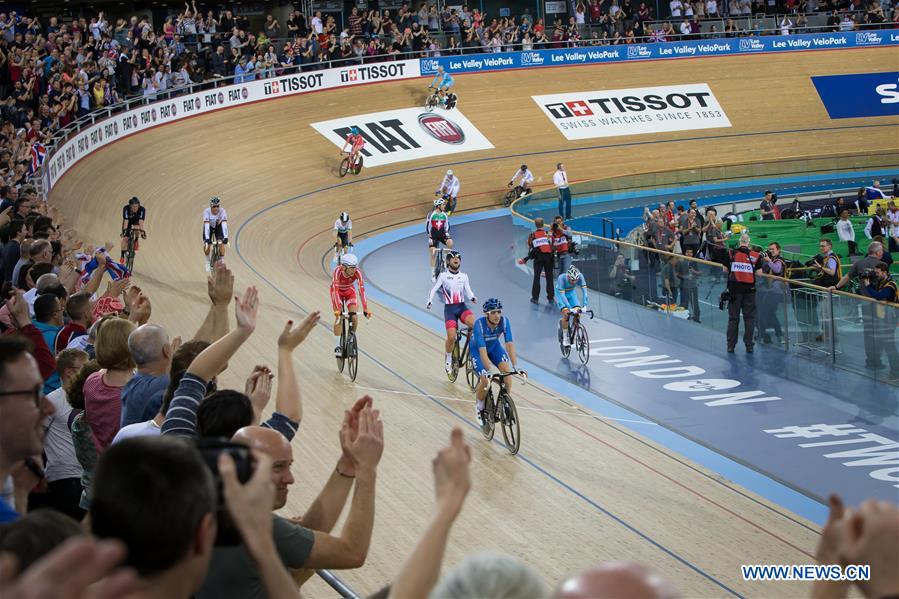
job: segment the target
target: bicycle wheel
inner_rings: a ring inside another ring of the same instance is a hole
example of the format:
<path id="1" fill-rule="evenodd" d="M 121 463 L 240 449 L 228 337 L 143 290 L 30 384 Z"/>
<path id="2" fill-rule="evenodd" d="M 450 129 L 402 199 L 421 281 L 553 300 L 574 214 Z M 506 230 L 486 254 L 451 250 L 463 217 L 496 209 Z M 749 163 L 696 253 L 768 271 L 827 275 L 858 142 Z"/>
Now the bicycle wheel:
<path id="1" fill-rule="evenodd" d="M 509 207 L 514 200 L 515 200 L 517 196 L 516 189 L 512 189 L 505 194 L 504 201 L 504 207 Z"/>
<path id="2" fill-rule="evenodd" d="M 459 342 L 459 338 L 457 333 L 457 337 L 453 347 L 452 356 L 452 363 L 451 372 L 447 373 L 447 376 L 450 382 L 456 382 L 461 362 Z"/>
<path id="3" fill-rule="evenodd" d="M 219 252 L 219 246 L 218 242 L 214 242 L 211 249 L 210 254 L 210 268 L 214 269 L 220 257 Z"/>
<path id="4" fill-rule="evenodd" d="M 435 279 L 437 278 L 442 271 L 443 261 L 443 248 L 438 248 L 435 258 L 435 262 L 433 275 Z"/>
<path id="5" fill-rule="evenodd" d="M 467 339 L 463 353 L 463 358 L 465 366 L 466 380 L 471 391 L 475 391 L 477 386 L 478 379 L 470 352 L 470 347 Z"/>
<path id="6" fill-rule="evenodd" d="M 428 112 L 432 112 L 436 106 L 439 102 L 436 94 L 432 94 L 427 97 L 425 105 L 425 110 Z"/>
<path id="7" fill-rule="evenodd" d="M 575 334 L 574 343 L 576 347 L 580 361 L 584 364 L 588 362 L 590 354 L 589 340 L 586 328 L 583 324 L 578 324 Z"/>
<path id="8" fill-rule="evenodd" d="M 350 168 L 349 163 L 349 157 L 344 157 L 340 164 L 339 169 L 339 176 L 344 177 L 348 173 Z"/>
<path id="9" fill-rule="evenodd" d="M 338 372 L 343 372 L 347 354 L 346 336 L 345 329 L 345 324 L 344 326 L 344 330 L 341 334 L 340 341 L 340 346 L 342 350 L 342 355 L 336 356 Z"/>
<path id="10" fill-rule="evenodd" d="M 355 381 L 357 373 L 358 363 L 358 353 L 357 342 L 355 334 L 351 331 L 347 339 L 347 370 L 351 381 Z"/>
<path id="11" fill-rule="evenodd" d="M 517 454 L 520 446 L 520 427 L 518 418 L 517 409 L 510 395 L 505 392 L 501 392 L 498 399 L 503 437 L 507 448 L 512 455 Z"/>
<path id="12" fill-rule="evenodd" d="M 559 327 L 558 332 L 558 339 L 561 353 L 564 358 L 568 357 L 570 353 L 570 344 L 568 347 L 564 343 L 564 335 L 566 334 L 565 330 Z"/>
<path id="13" fill-rule="evenodd" d="M 495 429 L 494 414 L 494 402 L 492 389 L 489 389 L 485 399 L 484 422 L 481 432 L 488 441 L 493 439 Z"/>
<path id="14" fill-rule="evenodd" d="M 134 254 L 135 254 L 134 247 L 135 243 L 134 238 L 129 236 L 126 253 L 126 267 L 129 272 L 133 272 Z"/>
<path id="15" fill-rule="evenodd" d="M 353 170 L 353 174 L 357 175 L 361 172 L 363 165 L 363 157 L 361 153 L 360 153 L 357 159 L 357 161 Z"/>

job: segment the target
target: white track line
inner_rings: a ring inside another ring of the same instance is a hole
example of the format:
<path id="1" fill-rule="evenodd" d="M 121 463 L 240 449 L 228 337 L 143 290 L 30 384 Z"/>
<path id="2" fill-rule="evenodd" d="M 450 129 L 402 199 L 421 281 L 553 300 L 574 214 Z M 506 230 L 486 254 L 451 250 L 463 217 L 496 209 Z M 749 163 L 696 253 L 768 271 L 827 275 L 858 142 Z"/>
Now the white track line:
<path id="1" fill-rule="evenodd" d="M 560 414 L 568 416 L 588 417 L 603 420 L 641 424 L 657 426 L 657 423 L 643 420 L 626 419 L 601 416 L 581 410 L 574 411 L 545 409 L 529 407 L 525 407 L 518 405 L 518 410 L 552 414 Z M 473 403 L 475 399 L 468 399 L 430 394 L 424 394 L 420 393 L 361 386 L 350 383 L 346 383 L 347 386 L 352 386 L 356 389 L 398 395 L 404 395 L 420 397 L 429 397 L 446 401 L 452 401 L 466 403 Z"/>

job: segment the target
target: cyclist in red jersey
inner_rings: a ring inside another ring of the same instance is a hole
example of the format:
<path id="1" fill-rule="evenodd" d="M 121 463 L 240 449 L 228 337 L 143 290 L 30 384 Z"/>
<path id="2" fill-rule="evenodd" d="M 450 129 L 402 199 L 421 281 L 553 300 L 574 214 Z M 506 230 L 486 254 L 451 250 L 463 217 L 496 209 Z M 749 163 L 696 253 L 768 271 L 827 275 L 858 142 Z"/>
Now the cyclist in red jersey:
<path id="1" fill-rule="evenodd" d="M 350 319 L 351 330 L 355 332 L 357 321 L 356 313 L 357 301 L 355 289 L 355 284 L 358 282 L 360 296 L 365 317 L 371 319 L 371 313 L 368 309 L 364 288 L 364 283 L 361 271 L 358 267 L 358 258 L 352 254 L 343 254 L 340 259 L 340 264 L 334 269 L 330 289 L 331 304 L 335 314 L 335 321 L 333 330 L 335 337 L 335 355 L 341 356 L 342 352 L 340 345 L 340 319 L 342 304 L 346 304 Z"/>
<path id="2" fill-rule="evenodd" d="M 341 151 L 341 154 L 348 153 L 350 162 L 351 168 L 355 168 L 359 158 L 359 152 L 364 148 L 365 140 L 359 131 L 358 127 L 353 126 L 350 131 L 350 133 L 347 137 L 344 145 Z M 347 147 L 350 147 L 350 151 L 347 153 Z"/>

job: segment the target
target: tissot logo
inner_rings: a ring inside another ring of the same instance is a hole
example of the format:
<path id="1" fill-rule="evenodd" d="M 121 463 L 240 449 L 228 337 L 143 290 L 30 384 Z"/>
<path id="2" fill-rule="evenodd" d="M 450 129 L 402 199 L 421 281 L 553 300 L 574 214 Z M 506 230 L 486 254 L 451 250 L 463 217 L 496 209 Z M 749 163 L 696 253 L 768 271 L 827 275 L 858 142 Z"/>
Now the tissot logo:
<path id="1" fill-rule="evenodd" d="M 356 69 L 350 69 L 341 72 L 340 75 L 341 82 L 353 82 L 357 81 L 358 73 Z"/>
<path id="2" fill-rule="evenodd" d="M 311 73 L 313 74 L 293 75 L 266 82 L 264 88 L 264 92 L 265 96 L 296 92 L 305 90 L 321 88 L 323 85 L 323 73 Z"/>
<path id="3" fill-rule="evenodd" d="M 351 83 L 367 81 L 383 80 L 400 78 L 404 77 L 406 64 L 401 62 L 394 62 L 396 63 L 383 64 L 345 69 L 340 71 L 339 75 L 341 83 Z"/>
<path id="4" fill-rule="evenodd" d="M 424 131 L 437 140 L 447 144 L 457 145 L 465 143 L 465 135 L 463 130 L 460 126 L 446 118 L 438 114 L 429 113 L 419 115 L 418 120 L 419 124 Z"/>

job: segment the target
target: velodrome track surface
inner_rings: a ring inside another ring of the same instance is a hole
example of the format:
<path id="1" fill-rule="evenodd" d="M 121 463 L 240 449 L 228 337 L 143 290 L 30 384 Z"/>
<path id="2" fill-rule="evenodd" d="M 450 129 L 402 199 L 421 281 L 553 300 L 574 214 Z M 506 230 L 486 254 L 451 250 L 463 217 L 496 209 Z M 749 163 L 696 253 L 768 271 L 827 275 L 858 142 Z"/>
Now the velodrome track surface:
<path id="1" fill-rule="evenodd" d="M 320 265 L 337 212 L 349 209 L 357 237 L 422 219 L 444 169 L 451 164 L 463 181 L 461 209 L 478 209 L 496 204 L 512 171 L 525 160 L 543 184 L 549 182 L 556 161 L 563 160 L 572 179 L 845 152 L 863 147 L 871 151 L 896 149 L 899 123 L 890 117 L 830 121 L 811 85 L 809 75 L 881 71 L 895 64 L 895 49 L 863 49 L 760 56 L 745 56 L 466 75 L 457 78 L 461 112 L 493 143 L 495 149 L 419 160 L 365 170 L 357 179 L 336 179 L 337 150 L 307 124 L 338 117 L 419 106 L 426 79 L 299 95 L 201 116 L 129 137 L 81 161 L 53 190 L 50 197 L 85 238 L 98 241 L 117 237 L 118 211 L 128 197 L 139 194 L 147 208 L 149 237 L 137 259 L 136 281 L 152 298 L 155 318 L 174 334 L 191 335 L 206 310 L 205 278 L 200 242 L 200 213 L 211 195 L 223 197 L 235 242 L 227 259 L 240 285 L 258 285 L 263 303 L 261 323 L 252 339 L 231 363 L 221 383 L 237 387 L 255 364 L 275 361 L 275 340 L 285 320 L 316 310 L 328 311 L 327 278 Z M 478 549 L 505 550 L 535 565 L 551 584 L 569 572 L 605 559 L 628 558 L 653 564 L 676 582 L 686 596 L 794 596 L 808 593 L 797 584 L 747 583 L 740 578 L 740 563 L 808 563 L 818 538 L 816 525 L 743 489 L 609 419 L 597 419 L 534 382 L 515 390 L 519 406 L 530 408 L 521 456 L 511 459 L 500 446 L 485 443 L 471 425 L 471 397 L 441 373 L 441 336 L 377 305 L 374 318 L 360 327 L 360 374 L 354 386 L 336 372 L 331 355 L 334 340 L 325 326 L 312 334 L 298 354 L 305 402 L 304 421 L 294 446 L 296 478 L 285 514 L 299 513 L 314 497 L 339 456 L 337 434 L 343 410 L 362 393 L 371 393 L 383 411 L 388 445 L 381 465 L 374 539 L 366 566 L 343 577 L 357 592 L 371 592 L 393 577 L 431 513 L 433 497 L 429 459 L 446 442 L 451 426 L 462 425 L 473 448 L 473 490 L 451 537 L 447 565 Z M 729 116 L 733 128 L 568 142 L 529 99 L 534 94 L 708 82 Z M 303 588 L 308 596 L 332 595 L 313 580 Z"/>

